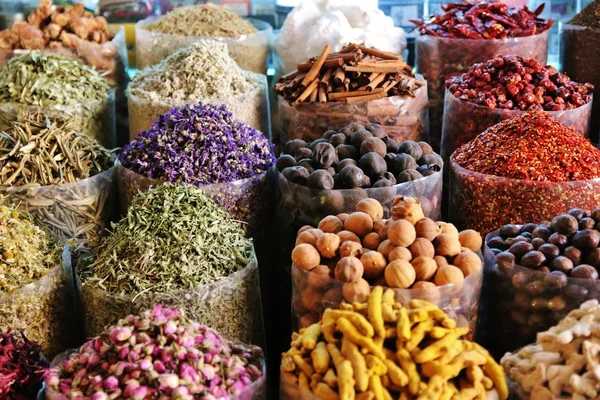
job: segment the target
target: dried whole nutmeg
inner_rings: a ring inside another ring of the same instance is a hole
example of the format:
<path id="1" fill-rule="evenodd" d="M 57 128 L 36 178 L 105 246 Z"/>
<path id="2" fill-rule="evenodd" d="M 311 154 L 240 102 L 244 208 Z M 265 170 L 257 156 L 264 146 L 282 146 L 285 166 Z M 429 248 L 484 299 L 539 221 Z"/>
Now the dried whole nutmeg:
<path id="1" fill-rule="evenodd" d="M 301 166 L 295 166 L 293 167 L 289 167 L 285 168 L 282 172 L 283 176 L 289 181 L 296 184 L 302 185 L 306 185 L 308 181 L 309 173 L 307 169 Z"/>
<path id="2" fill-rule="evenodd" d="M 520 241 L 511 245 L 508 251 L 514 254 L 517 259 L 518 260 L 519 260 L 527 253 L 533 250 L 533 245 L 530 243 L 524 241 Z"/>
<path id="3" fill-rule="evenodd" d="M 532 243 L 534 249 L 536 250 L 540 247 L 545 244 L 545 241 L 543 239 L 539 238 L 533 238 L 531 242 L 531 245 Z"/>
<path id="4" fill-rule="evenodd" d="M 492 237 L 487 243 L 488 246 L 493 249 L 499 249 L 504 251 L 509 249 L 510 246 L 500 237 Z"/>
<path id="5" fill-rule="evenodd" d="M 338 173 L 345 167 L 348 166 L 358 166 L 358 162 L 356 160 L 349 158 L 348 158 L 341 161 L 337 164 L 335 168 Z"/>
<path id="6" fill-rule="evenodd" d="M 356 149 L 360 149 L 361 146 L 363 142 L 364 141 L 374 136 L 373 135 L 372 133 L 368 131 L 363 129 L 363 130 L 356 131 L 351 137 L 350 140 L 350 144 L 356 148 Z"/>
<path id="7" fill-rule="evenodd" d="M 596 269 L 590 265 L 583 264 L 574 268 L 571 272 L 570 278 L 586 279 L 593 280 L 598 279 L 598 273 Z"/>
<path id="8" fill-rule="evenodd" d="M 373 136 L 382 139 L 387 138 L 387 133 L 384 127 L 379 124 L 370 124 L 365 127 L 365 129 L 373 134 Z"/>
<path id="9" fill-rule="evenodd" d="M 382 174 L 387 171 L 387 165 L 384 159 L 380 155 L 375 152 L 370 152 L 365 154 L 360 158 L 358 162 L 358 166 L 363 170 L 364 174 L 370 177 L 376 178 Z"/>
<path id="10" fill-rule="evenodd" d="M 395 185 L 395 183 L 390 180 L 382 178 L 382 179 L 377 180 L 373 185 L 372 187 L 374 188 L 378 188 L 391 187 Z"/>
<path id="11" fill-rule="evenodd" d="M 598 224 L 600 221 L 600 208 L 595 208 L 590 214 L 590 215 Z"/>
<path id="12" fill-rule="evenodd" d="M 514 254 L 507 251 L 504 251 L 497 255 L 496 256 L 496 261 L 499 268 L 503 270 L 510 270 L 514 268 L 516 261 Z"/>
<path id="13" fill-rule="evenodd" d="M 556 246 L 561 250 L 565 248 L 568 244 L 568 238 L 566 235 L 556 232 L 552 234 L 548 240 L 548 242 Z"/>
<path id="14" fill-rule="evenodd" d="M 568 214 L 576 218 L 577 221 L 581 221 L 583 218 L 587 217 L 587 215 L 586 211 L 580 208 L 574 208 L 570 210 L 569 209 Z"/>
<path id="15" fill-rule="evenodd" d="M 499 236 L 504 239 L 511 238 L 518 236 L 520 232 L 520 229 L 516 225 L 508 224 L 504 226 L 499 230 Z"/>
<path id="16" fill-rule="evenodd" d="M 532 231 L 539 225 L 532 223 L 527 223 L 520 228 L 520 232 L 521 234 L 526 232 L 530 233 L 534 232 Z"/>
<path id="17" fill-rule="evenodd" d="M 418 142 L 418 143 L 422 150 L 422 155 L 427 155 L 434 154 L 433 148 L 426 142 L 422 141 Z"/>
<path id="18" fill-rule="evenodd" d="M 329 190 L 333 189 L 334 185 L 334 180 L 333 176 L 329 174 L 326 170 L 314 170 L 309 176 L 307 181 L 307 185 L 309 188 L 323 190 Z"/>
<path id="19" fill-rule="evenodd" d="M 539 238 L 543 239 L 547 243 L 552 233 L 548 227 L 541 225 L 539 226 L 533 230 L 532 234 L 532 238 Z"/>
<path id="20" fill-rule="evenodd" d="M 583 263 L 588 264 L 596 268 L 600 267 L 600 248 L 596 248 L 592 250 L 584 253 L 583 252 L 582 261 Z"/>
<path id="21" fill-rule="evenodd" d="M 571 260 L 574 265 L 578 265 L 581 264 L 582 254 L 582 252 L 577 248 L 573 246 L 568 246 L 564 251 L 564 256 Z"/>
<path id="22" fill-rule="evenodd" d="M 360 155 L 364 155 L 368 153 L 373 152 L 377 153 L 382 158 L 386 156 L 387 152 L 387 148 L 386 144 L 380 138 L 372 137 L 362 142 L 360 149 Z"/>
<path id="23" fill-rule="evenodd" d="M 350 145 L 343 144 L 336 147 L 336 153 L 340 161 L 346 159 L 352 159 L 357 160 L 360 156 L 359 152 L 357 148 L 351 145 Z"/>
<path id="24" fill-rule="evenodd" d="M 362 186 L 364 180 L 364 176 L 363 170 L 357 167 L 349 165 L 345 167 L 340 171 L 339 175 L 339 179 L 341 183 L 343 188 L 348 189 L 354 188 Z"/>
<path id="25" fill-rule="evenodd" d="M 600 232 L 590 229 L 585 229 L 577 232 L 572 238 L 572 244 L 581 250 L 592 250 L 598 247 L 598 245 L 600 242 Z"/>
<path id="26" fill-rule="evenodd" d="M 297 163 L 296 159 L 292 156 L 288 154 L 283 154 L 277 159 L 276 166 L 278 171 L 281 172 L 286 168 L 288 167 L 292 167 L 297 165 Z"/>
<path id="27" fill-rule="evenodd" d="M 551 244 L 544 244 L 537 249 L 537 250 L 543 254 L 549 262 L 560 255 L 560 250 L 555 246 Z"/>
<path id="28" fill-rule="evenodd" d="M 346 139 L 347 140 L 345 135 L 341 133 L 337 133 L 333 135 L 328 139 L 330 144 L 335 148 L 346 143 Z"/>
<path id="29" fill-rule="evenodd" d="M 556 227 L 556 232 L 557 232 L 566 236 L 570 236 L 574 234 L 578 231 L 579 227 L 578 220 L 571 215 L 567 214 L 563 214 L 563 215 L 556 217 L 553 222 Z"/>
<path id="30" fill-rule="evenodd" d="M 422 176 L 418 171 L 413 169 L 408 169 L 410 170 L 405 170 L 400 173 L 396 178 L 396 179 L 398 183 L 402 183 L 406 182 L 413 181 L 423 178 L 423 174 Z"/>
<path id="31" fill-rule="evenodd" d="M 568 282 L 568 279 L 566 274 L 560 271 L 553 271 L 549 273 L 544 277 L 544 283 L 548 289 L 559 289 L 566 286 Z"/>
<path id="32" fill-rule="evenodd" d="M 586 218 L 582 218 L 579 222 L 579 228 L 580 230 L 589 229 L 594 229 L 594 228 L 596 224 L 595 220 L 589 217 L 584 217 Z"/>
<path id="33" fill-rule="evenodd" d="M 410 140 L 405 140 L 404 142 L 400 143 L 399 147 L 398 152 L 408 154 L 415 160 L 419 160 L 423 155 L 423 151 L 421 147 L 417 142 Z"/>
<path id="34" fill-rule="evenodd" d="M 288 141 L 284 146 L 283 153 L 286 154 L 291 155 L 295 155 L 298 150 L 302 148 L 305 148 L 307 144 L 304 140 L 300 139 L 295 139 Z"/>
<path id="35" fill-rule="evenodd" d="M 392 153 L 396 154 L 398 151 L 399 147 L 399 143 L 395 140 L 391 138 L 388 137 L 386 141 L 386 145 L 387 151 L 388 153 Z"/>
<path id="36" fill-rule="evenodd" d="M 568 275 L 574 267 L 574 264 L 572 260 L 564 256 L 558 256 L 551 261 L 550 265 L 550 269 L 554 271 L 559 271 Z"/>
<path id="37" fill-rule="evenodd" d="M 391 172 L 396 176 L 402 172 L 402 171 L 411 169 L 415 170 L 418 168 L 418 164 L 414 158 L 408 154 L 400 153 L 395 156 L 394 162 L 393 160 L 392 165 Z"/>
<path id="38" fill-rule="evenodd" d="M 324 142 L 326 143 L 320 143 L 315 146 L 312 152 L 312 159 L 315 164 L 317 168 L 327 168 L 331 166 L 337 162 L 337 157 L 335 149 L 330 143 Z"/>
<path id="39" fill-rule="evenodd" d="M 527 253 L 520 259 L 519 263 L 522 267 L 533 269 L 537 269 L 543 266 L 546 261 L 546 257 L 541 252 L 533 250 Z"/>
<path id="40" fill-rule="evenodd" d="M 298 166 L 302 166 L 302 167 L 306 168 L 310 175 L 315 169 L 315 165 L 311 158 L 303 158 L 298 161 Z"/>

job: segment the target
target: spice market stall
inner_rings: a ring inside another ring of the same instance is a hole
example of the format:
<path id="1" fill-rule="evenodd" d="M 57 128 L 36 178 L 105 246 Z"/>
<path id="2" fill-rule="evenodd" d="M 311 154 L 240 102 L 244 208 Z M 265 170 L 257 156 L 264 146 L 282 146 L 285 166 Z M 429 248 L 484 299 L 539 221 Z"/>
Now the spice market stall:
<path id="1" fill-rule="evenodd" d="M 319 139 L 324 132 L 333 129 L 340 129 L 352 121 L 366 125 L 371 124 L 379 124 L 385 128 L 388 136 L 398 141 L 409 140 L 428 140 L 427 115 L 427 96 L 426 83 L 412 72 L 412 68 L 402 61 L 402 56 L 357 44 L 350 44 L 338 52 L 332 53 L 328 44 L 318 58 L 312 58 L 299 65 L 297 70 L 280 78 L 274 88 L 278 95 L 281 145 L 292 139 L 300 139 L 311 141 Z"/>
<path id="2" fill-rule="evenodd" d="M 413 21 L 419 27 L 416 45 L 418 72 L 423 74 L 428 83 L 430 130 L 431 144 L 436 151 L 440 150 L 445 81 L 452 76 L 466 71 L 474 64 L 488 60 L 499 54 L 532 58 L 546 64 L 549 30 L 554 21 L 539 18 L 545 4 L 541 4 L 535 11 L 531 11 L 526 7 L 516 8 L 498 0 L 485 0 L 481 2 L 466 1 L 461 3 L 450 3 L 442 7 L 444 14 L 433 16 L 427 20 Z"/>

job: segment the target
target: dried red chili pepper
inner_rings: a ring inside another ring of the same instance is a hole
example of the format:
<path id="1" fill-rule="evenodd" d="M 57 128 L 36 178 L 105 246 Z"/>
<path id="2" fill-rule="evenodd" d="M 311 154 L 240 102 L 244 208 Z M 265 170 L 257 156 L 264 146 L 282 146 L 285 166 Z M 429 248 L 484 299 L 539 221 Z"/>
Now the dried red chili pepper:
<path id="1" fill-rule="evenodd" d="M 460 3 L 450 3 L 441 7 L 445 14 L 432 16 L 427 20 L 410 20 L 418 27 L 420 34 L 449 38 L 476 39 L 499 39 L 520 37 L 536 35 L 549 29 L 553 25 L 553 20 L 545 20 L 538 17 L 544 9 L 544 3 L 534 11 L 530 11 L 526 6 L 521 9 L 510 7 L 498 0 L 487 0 L 481 1 L 465 0 Z"/>
<path id="2" fill-rule="evenodd" d="M 10 332 L 0 332 L 0 399 L 13 400 L 22 400 L 34 398 L 41 387 L 43 376 L 49 365 L 43 356 L 39 345 L 29 340 L 22 334 L 19 336 Z"/>

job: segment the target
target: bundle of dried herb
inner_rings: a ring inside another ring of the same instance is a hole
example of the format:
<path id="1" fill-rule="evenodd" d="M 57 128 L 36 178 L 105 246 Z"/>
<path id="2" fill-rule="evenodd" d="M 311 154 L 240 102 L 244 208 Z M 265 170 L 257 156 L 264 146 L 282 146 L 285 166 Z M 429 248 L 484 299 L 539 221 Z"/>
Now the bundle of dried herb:
<path id="1" fill-rule="evenodd" d="M 114 228 L 113 232 L 103 241 L 95 258 L 78 267 L 88 336 L 98 334 L 103 327 L 126 315 L 157 303 L 184 308 L 191 317 L 220 331 L 229 337 L 256 343 L 254 332 L 260 319 L 260 298 L 253 254 L 252 240 L 246 238 L 238 222 L 234 220 L 203 192 L 193 186 L 164 183 L 136 196 L 126 215 Z"/>
<path id="2" fill-rule="evenodd" d="M 17 121 L 0 121 L 0 192 L 7 195 L 7 202 L 31 214 L 39 224 L 44 226 L 60 240 L 70 242 L 82 250 L 99 245 L 100 237 L 105 233 L 111 218 L 112 209 L 110 205 L 111 172 L 104 172 L 111 168 L 113 162 L 111 152 L 102 147 L 95 139 L 76 131 L 74 121 L 51 120 L 38 113 L 24 115 Z"/>
<path id="3" fill-rule="evenodd" d="M 85 65 L 79 61 L 62 55 L 35 50 L 12 59 L 0 69 L 0 102 L 13 104 L 13 106 L 1 105 L 0 110 L 3 114 L 16 113 L 14 105 L 41 107 L 42 111 L 66 119 L 74 119 L 75 126 L 90 136 L 95 137 L 103 144 L 112 145 L 108 141 L 114 133 L 114 96 L 106 79 L 93 68 Z"/>
<path id="4" fill-rule="evenodd" d="M 45 353 L 51 357 L 64 350 L 66 346 L 72 345 L 70 341 L 73 329 L 70 310 L 73 301 L 67 291 L 67 276 L 61 264 L 61 247 L 54 242 L 51 236 L 34 224 L 29 216 L 6 206 L 0 204 L 0 329 L 12 328 L 16 331 L 23 331 L 27 337 L 40 344 Z"/>
<path id="5" fill-rule="evenodd" d="M 30 399 L 35 397 L 41 386 L 44 372 L 49 368 L 49 364 L 42 354 L 41 347 L 36 343 L 29 340 L 22 334 L 18 335 L 10 332 L 0 332 L 0 398 L 8 400 Z"/>

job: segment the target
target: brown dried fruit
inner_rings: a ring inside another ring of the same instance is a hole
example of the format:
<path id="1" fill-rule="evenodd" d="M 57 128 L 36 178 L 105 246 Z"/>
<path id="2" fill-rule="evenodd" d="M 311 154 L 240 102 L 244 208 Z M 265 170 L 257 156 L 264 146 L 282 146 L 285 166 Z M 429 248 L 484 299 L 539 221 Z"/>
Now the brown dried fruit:
<path id="1" fill-rule="evenodd" d="M 474 252 L 478 252 L 481 249 L 483 242 L 481 235 L 477 231 L 470 229 L 463 231 L 459 233 L 459 239 L 461 246 L 469 249 Z"/>
<path id="2" fill-rule="evenodd" d="M 435 256 L 435 250 L 432 242 L 425 238 L 417 237 L 414 242 L 410 245 L 409 249 L 412 256 L 414 258 L 421 256 L 432 258 Z"/>
<path id="3" fill-rule="evenodd" d="M 436 237 L 434 242 L 435 250 L 436 255 L 453 257 L 458 255 L 461 251 L 461 247 L 460 243 L 458 239 L 458 233 L 455 237 L 450 234 L 442 233 Z"/>
<path id="4" fill-rule="evenodd" d="M 367 198 L 362 200 L 357 204 L 356 209 L 357 212 L 363 212 L 369 215 L 373 222 L 378 222 L 382 220 L 384 211 L 382 206 L 378 200 L 371 198 Z"/>
<path id="5" fill-rule="evenodd" d="M 301 300 L 303 306 L 308 310 L 313 312 L 320 313 L 323 309 L 323 303 L 322 305 L 323 295 L 321 291 L 312 287 L 308 287 L 302 291 L 302 295 Z"/>
<path id="6" fill-rule="evenodd" d="M 343 285 L 342 290 L 344 300 L 348 302 L 366 302 L 371 290 L 369 283 L 365 279 L 361 279 L 357 282 L 348 282 Z"/>
<path id="7" fill-rule="evenodd" d="M 449 265 L 448 261 L 445 257 L 441 256 L 436 256 L 433 258 L 439 268 L 440 267 Z"/>
<path id="8" fill-rule="evenodd" d="M 457 239 L 458 241 L 459 237 L 459 233 L 458 230 L 453 224 L 440 221 L 439 221 L 435 223 L 439 233 L 440 234 L 447 234 Z"/>
<path id="9" fill-rule="evenodd" d="M 412 255 L 408 248 L 402 247 L 394 247 L 390 253 L 389 252 L 388 258 L 390 262 L 398 260 L 402 260 L 409 261 L 409 263 L 412 259 Z"/>
<path id="10" fill-rule="evenodd" d="M 297 246 L 293 249 L 291 257 L 294 264 L 299 268 L 305 270 L 311 270 L 320 264 L 320 260 L 321 258 L 316 248 L 309 244 L 304 243 Z"/>
<path id="11" fill-rule="evenodd" d="M 341 257 L 346 257 L 350 256 L 359 257 L 363 253 L 363 249 L 361 244 L 353 241 L 346 241 L 341 244 L 339 248 L 339 252 Z"/>
<path id="12" fill-rule="evenodd" d="M 310 229 L 304 231 L 297 236 L 296 242 L 295 244 L 296 246 L 304 243 L 316 246 L 316 242 L 319 237 L 323 235 L 323 231 L 319 230 L 321 229 L 310 228 Z"/>
<path id="13" fill-rule="evenodd" d="M 412 224 L 414 224 L 421 219 L 425 217 L 419 200 L 417 198 L 406 196 L 397 196 L 394 200 L 391 208 L 392 218 L 394 221 L 403 219 L 407 220 Z"/>
<path id="14" fill-rule="evenodd" d="M 387 265 L 384 272 L 386 281 L 388 285 L 393 288 L 408 288 L 415 282 L 416 276 L 415 271 L 413 267 L 408 261 L 400 260 L 396 260 Z"/>
<path id="15" fill-rule="evenodd" d="M 423 238 L 430 240 L 428 241 L 433 241 L 437 235 L 437 231 L 435 223 L 432 219 L 428 218 L 422 218 L 415 224 L 415 228 L 417 236 Z"/>
<path id="16" fill-rule="evenodd" d="M 353 241 L 358 243 L 362 245 L 362 243 L 360 239 L 355 233 L 349 231 L 343 230 L 345 231 L 338 232 L 337 234 L 340 238 L 341 243 L 343 243 L 347 241 Z"/>
<path id="17" fill-rule="evenodd" d="M 570 277 L 572 278 L 587 279 L 594 280 L 598 279 L 598 273 L 596 269 L 589 265 L 583 264 L 574 268 L 571 272 Z"/>
<path id="18" fill-rule="evenodd" d="M 454 260 L 454 265 L 460 269 L 465 277 L 466 277 L 474 273 L 480 273 L 482 270 L 482 262 L 480 258 L 476 253 L 470 251 L 468 252 L 463 252 L 457 256 Z"/>
<path id="19" fill-rule="evenodd" d="M 386 257 L 388 257 L 389 256 L 391 252 L 395 247 L 388 238 L 387 240 L 382 241 L 380 245 L 378 246 L 377 251 L 379 252 Z"/>
<path id="20" fill-rule="evenodd" d="M 413 267 L 416 275 L 416 280 L 421 281 L 427 281 L 431 279 L 435 275 L 438 268 L 436 263 L 434 259 L 429 257 L 420 256 L 415 258 L 410 262 Z"/>
<path id="21" fill-rule="evenodd" d="M 327 258 L 331 258 L 335 257 L 340 245 L 340 237 L 333 233 L 325 233 L 318 238 L 316 243 L 316 247 L 322 257 Z"/>
<path id="22" fill-rule="evenodd" d="M 381 239 L 383 241 L 388 239 L 388 232 L 389 226 L 393 221 L 390 219 L 381 221 L 384 222 L 383 227 L 376 232 L 378 232 Z"/>
<path id="23" fill-rule="evenodd" d="M 464 280 L 464 275 L 460 269 L 453 265 L 449 265 L 438 268 L 437 272 L 434 279 L 435 284 L 439 286 L 443 286 L 449 284 L 461 284 Z"/>
<path id="24" fill-rule="evenodd" d="M 381 240 L 379 234 L 375 232 L 371 232 L 364 237 L 362 243 L 364 248 L 366 248 L 372 250 L 376 250 L 381 243 Z"/>
<path id="25" fill-rule="evenodd" d="M 416 237 L 416 232 L 414 226 L 411 222 L 407 220 L 402 219 L 400 220 L 396 220 L 391 223 L 388 229 L 388 238 L 394 245 L 399 246 L 408 247 L 415 241 Z"/>
<path id="26" fill-rule="evenodd" d="M 364 268 L 364 277 L 371 279 L 376 279 L 382 276 L 383 273 L 387 264 L 385 257 L 380 253 L 376 251 L 368 251 L 362 255 L 360 259 Z"/>
<path id="27" fill-rule="evenodd" d="M 346 220 L 344 225 L 346 230 L 350 231 L 356 234 L 357 236 L 362 237 L 369 233 L 373 230 L 373 221 L 369 215 L 363 212 L 353 212 Z"/>
<path id="28" fill-rule="evenodd" d="M 320 221 L 318 227 L 321 230 L 326 233 L 332 233 L 336 234 L 344 229 L 344 224 L 340 219 L 335 216 L 327 216 Z"/>
<path id="29" fill-rule="evenodd" d="M 301 227 L 298 231 L 298 236 L 305 231 L 310 229 L 314 229 L 315 228 L 310 225 L 305 225 Z"/>
<path id="30" fill-rule="evenodd" d="M 341 213 L 335 216 L 342 222 L 343 224 L 348 217 L 350 215 L 347 213 Z"/>
<path id="31" fill-rule="evenodd" d="M 363 265 L 360 260 L 356 257 L 352 256 L 344 257 L 337 263 L 335 270 L 335 279 L 346 282 L 356 282 L 362 278 L 364 271 Z"/>

